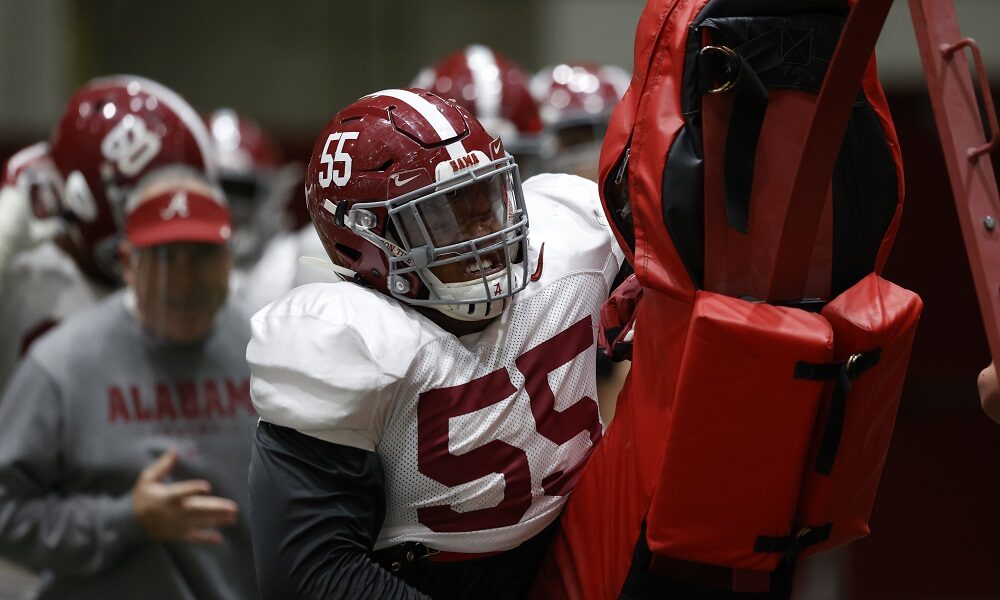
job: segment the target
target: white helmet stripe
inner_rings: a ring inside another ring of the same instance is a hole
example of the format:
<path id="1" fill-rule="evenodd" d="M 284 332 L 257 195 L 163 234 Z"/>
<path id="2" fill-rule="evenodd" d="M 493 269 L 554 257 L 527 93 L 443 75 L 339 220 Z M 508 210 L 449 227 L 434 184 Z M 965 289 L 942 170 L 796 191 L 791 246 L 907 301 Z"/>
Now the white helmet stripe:
<path id="1" fill-rule="evenodd" d="M 455 138 L 458 134 L 439 109 L 423 98 L 409 91 L 397 89 L 389 89 L 372 94 L 371 97 L 388 96 L 396 99 L 406 104 L 415 110 L 428 121 L 442 141 L 451 138 Z M 468 154 L 463 144 L 459 140 L 445 146 L 452 160 Z"/>
<path id="2" fill-rule="evenodd" d="M 502 83 L 499 76 L 499 70 L 494 53 L 488 47 L 481 45 L 469 45 L 465 52 L 466 62 L 471 72 L 476 92 L 475 100 L 476 106 L 476 114 L 483 122 L 491 122 L 499 118 L 502 96 Z"/>
<path id="3" fill-rule="evenodd" d="M 115 75 L 95 79 L 94 82 L 105 83 L 116 83 L 126 87 L 131 82 L 136 82 L 149 93 L 167 105 L 189 129 L 198 146 L 204 161 L 206 174 L 213 179 L 217 178 L 216 167 L 208 130 L 201 118 L 188 102 L 175 92 L 165 86 L 147 78 L 131 75 Z"/>

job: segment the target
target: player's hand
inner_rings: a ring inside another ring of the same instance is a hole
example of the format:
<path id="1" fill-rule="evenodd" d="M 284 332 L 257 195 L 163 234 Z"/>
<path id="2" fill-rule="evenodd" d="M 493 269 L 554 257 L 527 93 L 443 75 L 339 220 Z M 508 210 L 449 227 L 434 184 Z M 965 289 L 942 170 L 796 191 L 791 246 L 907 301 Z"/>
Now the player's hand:
<path id="1" fill-rule="evenodd" d="M 598 348 L 609 359 L 616 362 L 632 359 L 632 349 L 633 333 L 638 306 L 642 297 L 643 289 L 635 274 L 631 274 L 615 290 L 601 308 L 600 321 L 600 327 L 598 333 Z"/>
<path id="2" fill-rule="evenodd" d="M 139 476 L 132 491 L 133 509 L 138 521 L 152 538 L 161 541 L 184 541 L 198 543 L 222 543 L 222 537 L 217 528 L 234 524 L 237 520 L 238 506 L 232 500 L 210 495 L 212 485 L 206 480 L 189 480 L 167 483 L 162 481 L 177 463 L 177 450 L 170 450 L 146 467 Z"/>
<path id="3" fill-rule="evenodd" d="M 0 188 L 0 274 L 4 271 L 12 258 L 19 252 L 24 251 L 55 237 L 63 228 L 63 222 L 57 217 L 39 219 L 33 214 L 30 201 L 17 186 L 9 185 Z"/>

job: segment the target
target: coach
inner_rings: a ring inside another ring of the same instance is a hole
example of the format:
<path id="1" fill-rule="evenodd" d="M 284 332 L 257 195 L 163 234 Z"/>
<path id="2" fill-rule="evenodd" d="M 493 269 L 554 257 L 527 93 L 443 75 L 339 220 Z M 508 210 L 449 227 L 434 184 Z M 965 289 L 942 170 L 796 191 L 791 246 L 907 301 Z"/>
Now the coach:
<path id="1" fill-rule="evenodd" d="M 250 327 L 226 301 L 232 259 L 227 243 L 231 233 L 228 207 L 214 186 L 184 170 L 159 171 L 142 181 L 126 204 L 122 266 L 127 288 L 69 319 L 37 342 L 17 370 L 0 401 L 0 554 L 43 573 L 42 598 L 112 598 L 179 599 L 256 598 L 250 539 L 243 515 L 250 442 L 256 419 L 249 401 L 249 375 L 244 356 Z"/>

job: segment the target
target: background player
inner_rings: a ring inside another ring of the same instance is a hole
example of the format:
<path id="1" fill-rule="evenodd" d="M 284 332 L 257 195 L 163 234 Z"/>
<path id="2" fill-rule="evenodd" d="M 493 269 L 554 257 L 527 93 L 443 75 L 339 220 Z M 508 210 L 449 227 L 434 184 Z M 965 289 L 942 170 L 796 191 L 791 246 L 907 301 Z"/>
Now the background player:
<path id="1" fill-rule="evenodd" d="M 502 138 L 508 151 L 512 154 L 526 177 L 542 171 L 541 156 L 543 140 L 543 128 L 537 104 L 528 87 L 529 77 L 518 65 L 502 54 L 484 45 L 474 44 L 447 55 L 432 65 L 421 70 L 411 85 L 418 88 L 426 89 L 444 98 L 452 100 L 470 112 L 490 134 Z"/>
<path id="2" fill-rule="evenodd" d="M 585 63 L 563 63 L 541 69 L 530 81 L 530 89 L 538 104 L 546 136 L 543 151 L 544 164 L 547 172 L 572 173 L 596 181 L 600 150 L 612 111 L 625 93 L 631 77 L 622 69 L 611 65 L 603 66 Z"/>
<path id="3" fill-rule="evenodd" d="M 212 174 L 206 129 L 189 104 L 167 87 L 139 76 L 121 75 L 90 80 L 71 96 L 48 141 L 25 148 L 7 160 L 0 185 L 0 329 L 6 333 L 0 342 L 0 391 L 32 343 L 63 319 L 101 299 L 120 285 L 117 252 L 124 192 L 153 168 L 171 164 L 187 165 Z M 0 560 L 0 593 L 23 598 L 37 585 L 37 578 Z"/>

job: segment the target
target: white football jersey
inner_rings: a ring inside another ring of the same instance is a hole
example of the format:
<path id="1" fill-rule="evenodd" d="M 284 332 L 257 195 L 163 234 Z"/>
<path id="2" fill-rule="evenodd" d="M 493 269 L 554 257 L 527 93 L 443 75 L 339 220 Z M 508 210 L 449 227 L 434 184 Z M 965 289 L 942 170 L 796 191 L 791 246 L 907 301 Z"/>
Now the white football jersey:
<path id="1" fill-rule="evenodd" d="M 19 358 L 34 339 L 68 316 L 106 296 L 111 290 L 87 279 L 68 255 L 50 241 L 17 255 L 0 282 L 0 330 L 6 334 L 0 338 L 0 390 L 11 374 Z"/>
<path id="2" fill-rule="evenodd" d="M 279 298 L 290 290 L 303 284 L 335 281 L 338 277 L 331 271 L 308 264 L 301 264 L 299 258 L 303 256 L 326 260 L 326 252 L 311 222 L 297 231 L 282 233 L 269 240 L 259 261 L 244 273 L 240 274 L 238 284 L 231 288 L 234 298 L 250 315 L 259 310 L 269 303 Z"/>
<path id="3" fill-rule="evenodd" d="M 595 344 L 600 309 L 623 258 L 603 215 L 595 184 L 573 176 L 541 175 L 523 184 L 529 219 L 529 261 L 534 270 L 527 288 L 512 298 L 507 309 L 481 333 L 456 338 L 408 306 L 372 290 L 350 283 L 311 284 L 298 288 L 254 315 L 247 357 L 251 367 L 253 401 L 262 419 L 321 439 L 376 452 L 385 473 L 386 515 L 375 549 L 413 540 L 443 551 L 478 553 L 511 549 L 540 532 L 557 517 L 601 429 L 596 401 Z"/>

